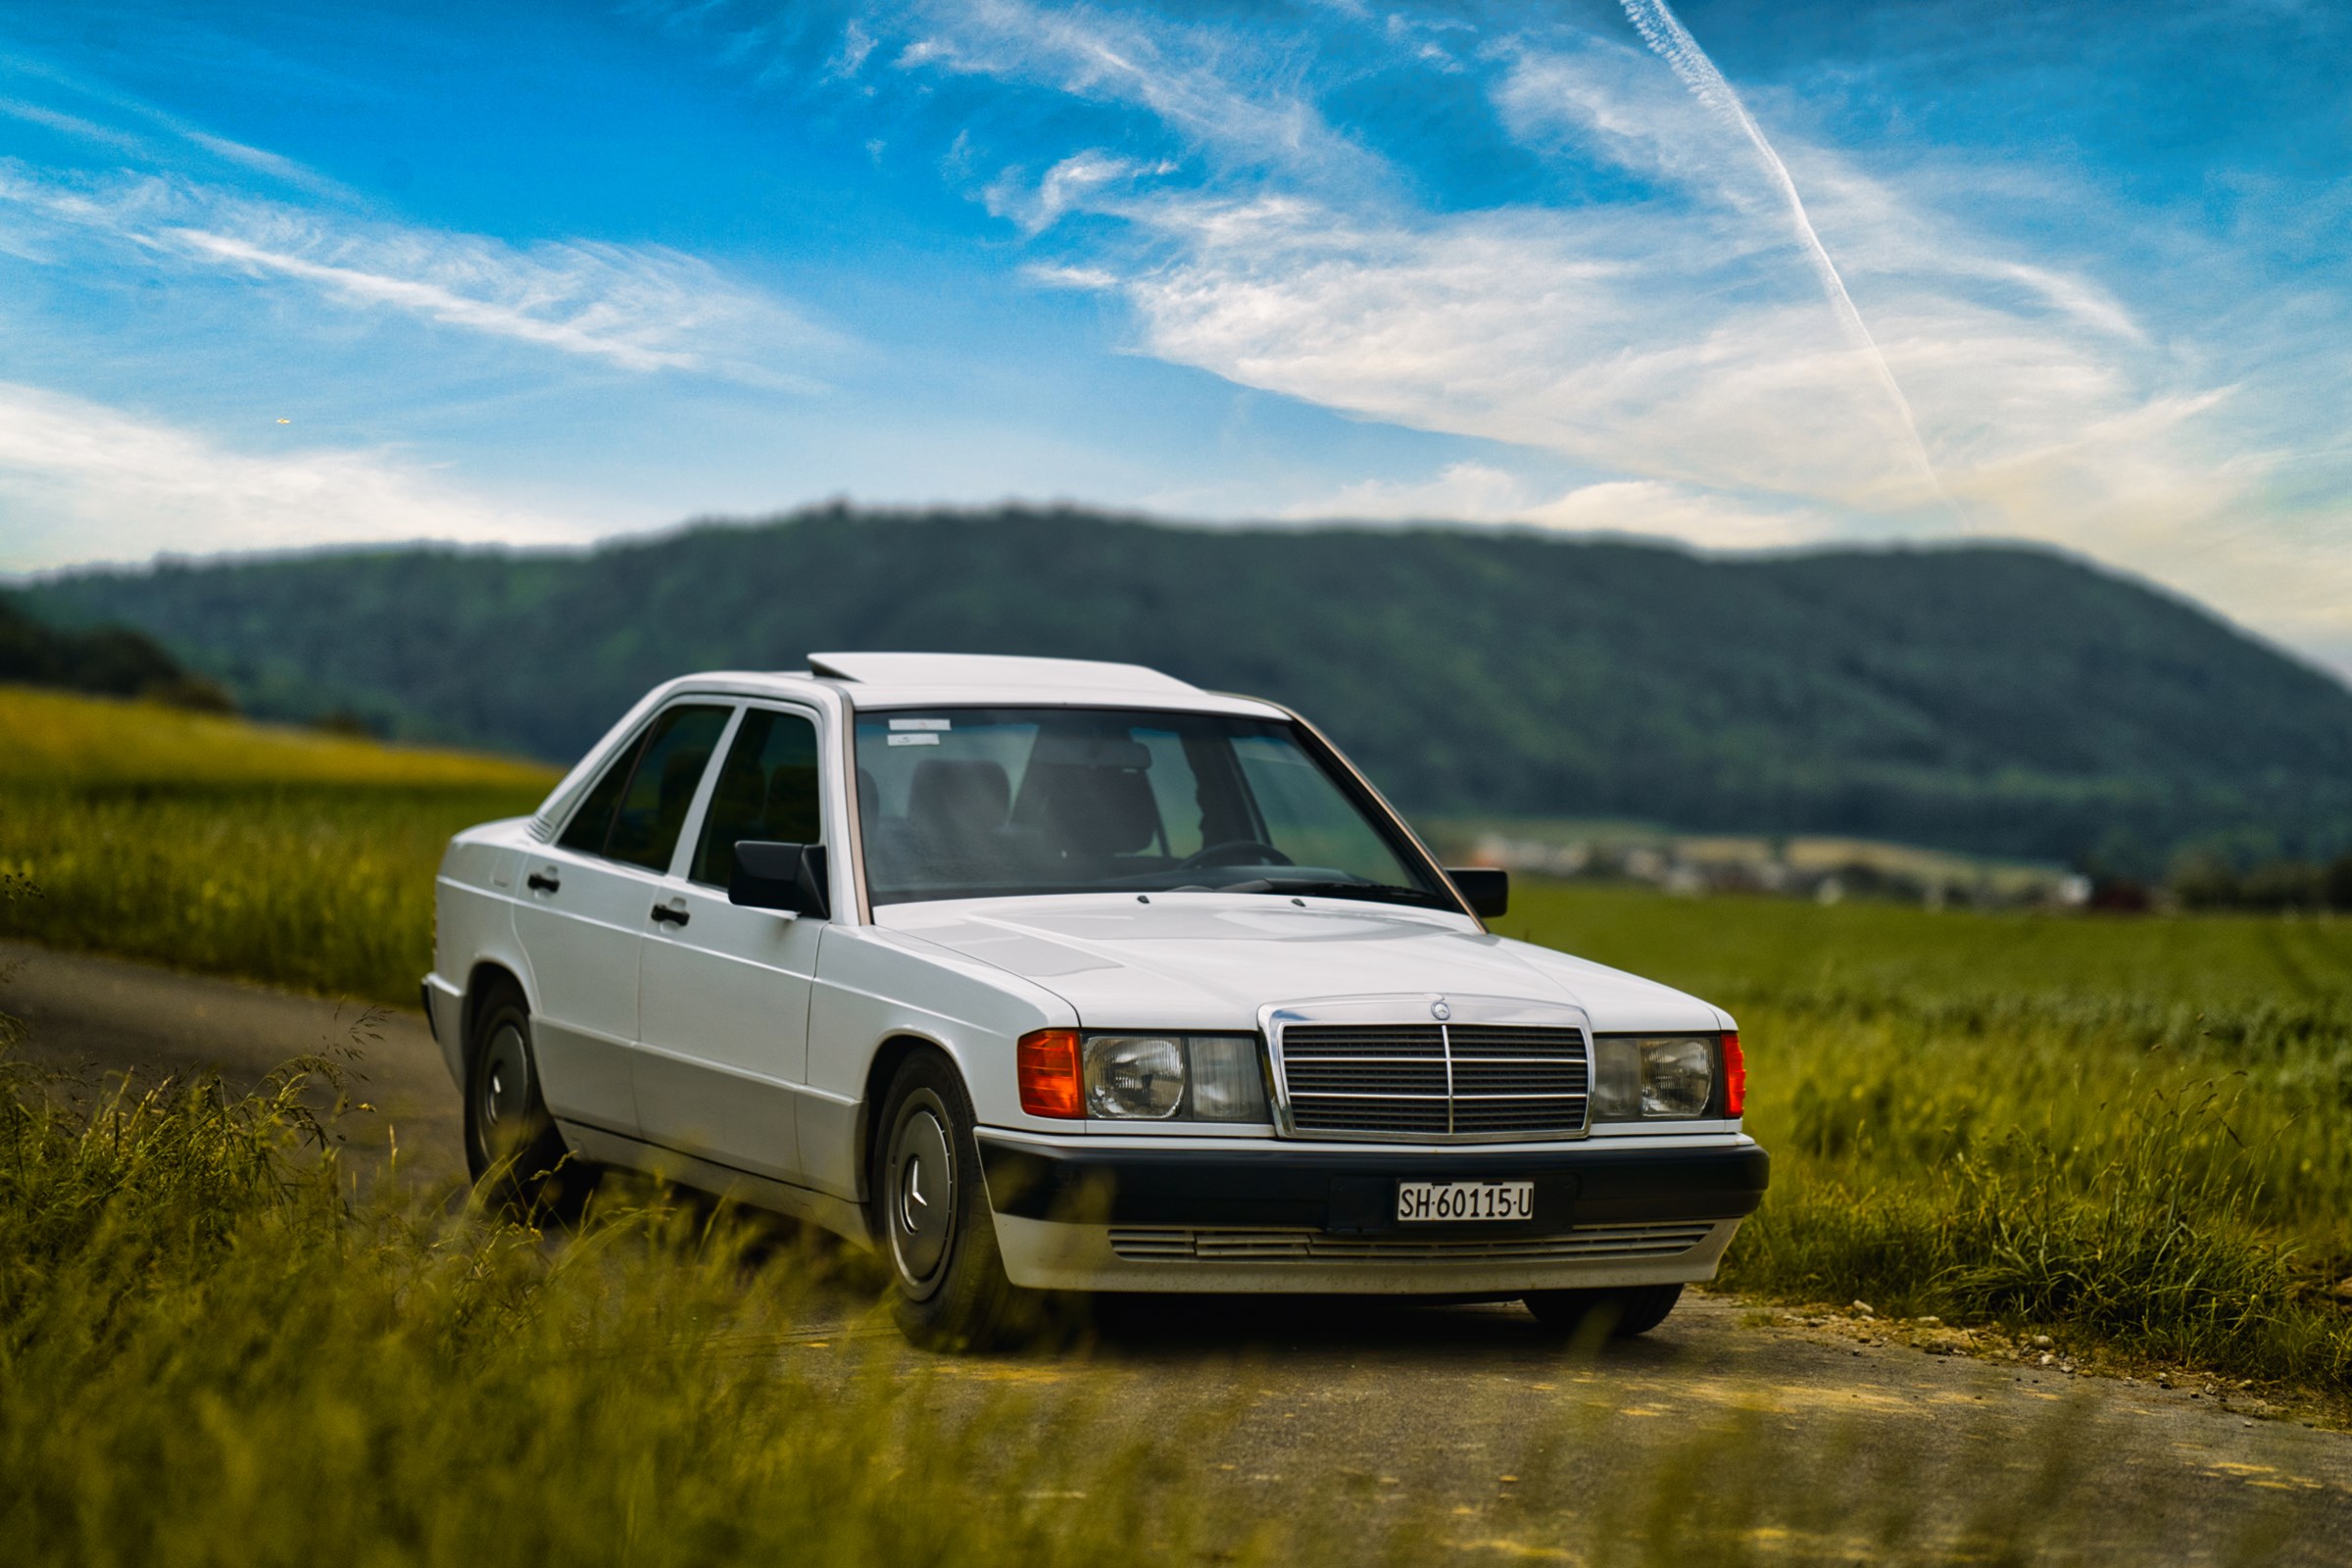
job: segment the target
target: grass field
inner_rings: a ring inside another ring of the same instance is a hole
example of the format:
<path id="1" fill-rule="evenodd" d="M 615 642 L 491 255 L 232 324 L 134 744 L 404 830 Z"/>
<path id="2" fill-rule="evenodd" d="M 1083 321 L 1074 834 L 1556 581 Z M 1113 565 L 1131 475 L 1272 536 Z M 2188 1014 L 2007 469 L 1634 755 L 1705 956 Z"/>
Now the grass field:
<path id="1" fill-rule="evenodd" d="M 152 704 L 0 684 L 0 781 L 10 785 L 277 787 L 299 785 L 423 787 L 526 790 L 541 798 L 557 776 L 542 764 L 466 753 L 393 746 L 359 738 L 270 725 Z"/>
<path id="2" fill-rule="evenodd" d="M 1696 902 L 1583 885 L 1524 888 L 1502 929 L 1697 991 L 1739 1015 L 1750 1067 L 1749 1129 L 1775 1152 L 1774 1192 L 1729 1256 L 1726 1282 L 1767 1294 L 2045 1326 L 2070 1339 L 2342 1392 L 2352 1386 L 2352 1311 L 2328 1289 L 2352 1271 L 2352 923 L 2212 917 L 2130 920 L 1722 899 Z"/>
<path id="3" fill-rule="evenodd" d="M 1541 1561 L 1619 1565 L 2136 1561 L 2178 1537 L 2183 1502 L 2127 1467 L 2103 1474 L 2064 1406 L 2025 1433 L 1971 1429 L 1965 1409 L 1943 1418 L 1971 1437 L 1954 1459 L 1851 1436 L 1797 1448 L 1757 1409 L 1649 1432 L 1630 1450 L 1613 1396 L 1509 1397 L 1524 1449 L 1485 1455 L 1511 1484 L 1481 1510 L 1339 1466 L 1309 1465 L 1275 1494 L 1228 1475 L 1253 1379 L 1173 1396 L 1144 1423 L 1114 1421 L 1079 1381 L 919 1358 L 895 1342 L 795 1332 L 833 1253 L 783 1247 L 721 1216 L 616 1203 L 564 1242 L 391 1185 L 355 1206 L 332 1160 L 308 1152 L 316 1086 L 294 1071 L 242 1100 L 201 1081 L 76 1108 L 18 1073 L 0 1070 L 0 1526 L 13 1563 L 635 1565 L 753 1562 L 1002 1566 Z M 2296 1529 L 2310 1496 L 2249 1494 L 2215 1561 L 2259 1564 Z"/>
<path id="4" fill-rule="evenodd" d="M 281 729 L 166 708 L 0 686 L 0 869 L 31 879 L 44 897 L 0 909 L 0 931 L 61 946 L 103 950 L 314 991 L 407 1004 L 429 961 L 433 873 L 451 833 L 470 824 L 533 809 L 557 776 L 542 765 Z"/>
<path id="5" fill-rule="evenodd" d="M 1692 989 L 1740 1015 L 1751 1066 L 1750 1128 L 1775 1153 L 1773 1193 L 1729 1256 L 1726 1281 L 1765 1295 L 2046 1327 L 2072 1348 L 2095 1344 L 2338 1393 L 2352 1389 L 2352 1314 L 2328 1289 L 2352 1271 L 2352 924 L 2240 916 L 2127 920 L 1730 898 L 1686 900 L 1592 885 L 1523 885 L 1501 929 Z M 43 767 L 0 766 L 0 869 L 29 878 L 42 897 L 0 906 L 0 930 L 336 994 L 406 1004 L 429 959 L 432 869 L 450 831 L 535 805 L 550 776 L 515 764 L 250 728 L 169 710 L 0 690 L 0 735 L 34 734 Z"/>

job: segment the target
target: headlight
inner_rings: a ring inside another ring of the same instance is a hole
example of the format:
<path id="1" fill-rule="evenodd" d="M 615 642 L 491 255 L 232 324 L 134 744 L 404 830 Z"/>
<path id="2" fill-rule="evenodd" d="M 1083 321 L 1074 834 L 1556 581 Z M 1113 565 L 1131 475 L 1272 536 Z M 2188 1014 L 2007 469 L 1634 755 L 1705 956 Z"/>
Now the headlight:
<path id="1" fill-rule="evenodd" d="M 1711 1097 L 1715 1043 L 1709 1039 L 1678 1039 L 1642 1042 L 1642 1110 L 1644 1117 L 1692 1117 L 1703 1113 Z"/>
<path id="2" fill-rule="evenodd" d="M 1085 1040 L 1085 1074 L 1088 1113 L 1099 1118 L 1266 1123 L 1269 1119 L 1263 1073 L 1254 1038 L 1215 1036 L 1094 1035 Z"/>
<path id="3" fill-rule="evenodd" d="M 1592 1121 L 1693 1118 L 1704 1114 L 1712 1102 L 1718 1045 L 1716 1036 L 1655 1038 L 1596 1037 L 1593 1042 Z"/>
<path id="4" fill-rule="evenodd" d="M 1090 1038 L 1086 1043 L 1086 1078 L 1090 1112 L 1095 1116 L 1130 1119 L 1164 1119 L 1174 1115 L 1183 1099 L 1187 1076 L 1182 1043 L 1175 1038 L 1113 1036 Z"/>

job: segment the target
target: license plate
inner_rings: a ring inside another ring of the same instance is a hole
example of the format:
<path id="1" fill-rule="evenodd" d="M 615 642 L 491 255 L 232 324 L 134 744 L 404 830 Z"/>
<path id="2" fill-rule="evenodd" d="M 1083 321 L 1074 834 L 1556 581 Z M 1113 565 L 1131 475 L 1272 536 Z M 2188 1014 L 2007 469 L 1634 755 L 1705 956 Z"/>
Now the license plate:
<path id="1" fill-rule="evenodd" d="M 1398 1182 L 1396 1197 L 1396 1219 L 1401 1222 L 1524 1221 L 1534 1218 L 1534 1187 L 1532 1181 L 1480 1182 Z"/>

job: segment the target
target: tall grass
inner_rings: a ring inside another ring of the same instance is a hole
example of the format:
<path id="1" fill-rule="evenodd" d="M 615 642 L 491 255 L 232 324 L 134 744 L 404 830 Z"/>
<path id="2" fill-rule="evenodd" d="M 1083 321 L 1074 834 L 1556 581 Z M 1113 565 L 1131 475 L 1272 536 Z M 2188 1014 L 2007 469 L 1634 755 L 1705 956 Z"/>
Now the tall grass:
<path id="1" fill-rule="evenodd" d="M 0 790 L 0 868 L 30 877 L 46 894 L 37 902 L 0 906 L 0 934 L 30 937 L 52 946 L 99 950 L 316 992 L 408 1004 L 431 960 L 434 872 L 451 834 L 473 823 L 531 810 L 540 792 L 513 787 L 305 786 L 133 786 Z"/>
<path id="2" fill-rule="evenodd" d="M 248 1100 L 204 1083 L 110 1102 L 80 1126 L 40 1099 L 11 1097 L 0 1129 L 0 1522 L 14 1562 L 612 1561 L 1093 1562 L 1150 1535 L 1181 1552 L 1192 1527 L 1131 1482 L 1153 1446 L 1079 1441 L 1077 1412 L 989 1399 L 946 1422 L 919 1411 L 921 1388 L 881 1363 L 808 1377 L 783 1350 L 798 1288 L 785 1267 L 755 1263 L 736 1233 L 710 1232 L 657 1208 L 619 1215 L 564 1246 L 517 1227 L 423 1207 L 349 1208 L 330 1166 L 295 1156 L 312 1085 L 296 1070 Z M 1039 1507 L 1021 1482 L 1021 1456 L 1042 1445 L 1055 1453 L 1057 1488 L 1084 1489 L 1093 1508 Z"/>
<path id="3" fill-rule="evenodd" d="M 243 720 L 159 705 L 0 683 L 0 781 L 35 784 L 278 785 L 291 783 L 532 789 L 543 795 L 555 776 L 542 764 L 466 753 L 402 746 Z"/>
<path id="4" fill-rule="evenodd" d="M 321 992 L 406 1004 L 430 960 L 433 872 L 451 834 L 473 823 L 531 810 L 555 778 L 541 764 L 323 735 L 163 707 L 0 685 L 0 873 L 29 877 L 49 895 L 36 905 L 0 903 L 0 931 L 58 946 L 101 950 Z"/>
<path id="5" fill-rule="evenodd" d="M 1147 1414 L 1102 1404 L 1080 1384 L 960 1376 L 885 1339 L 799 1333 L 828 1256 L 695 1211 L 615 1206 L 565 1238 L 394 1193 L 357 1206 L 317 1138 L 318 1063 L 298 1063 L 244 1099 L 205 1082 L 127 1093 L 80 1110 L 16 1073 L 0 1080 L 0 1536 L 16 1563 L 843 1564 L 1414 1563 L 1454 1556 L 1621 1564 L 2132 1560 L 2192 1524 L 2225 1560 L 2269 1561 L 2293 1514 L 2195 1518 L 2153 1478 L 2089 1473 L 2075 1418 L 1942 1453 L 1832 1429 L 1828 1443 L 1792 1446 L 1757 1411 L 1632 1443 L 1608 1394 L 1531 1406 L 1524 1452 L 1480 1455 L 1514 1478 L 1505 1496 L 1448 1507 L 1435 1486 L 1398 1491 L 1303 1454 L 1278 1490 L 1227 1474 L 1251 1403 L 1178 1373 Z"/>
<path id="6" fill-rule="evenodd" d="M 1773 1192 L 1726 1260 L 1727 1283 L 1770 1294 L 2032 1324 L 2090 1342 L 2324 1389 L 2352 1390 L 2352 1317 L 2324 1289 L 2352 1270 L 2352 925 L 2236 918 L 2116 921 L 1726 900 L 1691 903 L 1598 887 L 1532 887 L 1512 922 L 1537 938 L 1700 992 L 1738 1014 L 1750 1065 L 1749 1127 L 1775 1153 Z"/>

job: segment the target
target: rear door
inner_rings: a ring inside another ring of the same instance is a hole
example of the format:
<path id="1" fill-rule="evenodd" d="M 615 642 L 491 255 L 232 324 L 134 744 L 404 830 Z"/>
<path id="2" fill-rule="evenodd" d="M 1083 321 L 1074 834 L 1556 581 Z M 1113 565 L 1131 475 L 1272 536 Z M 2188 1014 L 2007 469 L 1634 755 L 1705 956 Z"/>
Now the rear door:
<path id="1" fill-rule="evenodd" d="M 643 951 L 637 1098 L 647 1140 L 736 1168 L 788 1182 L 802 1179 L 795 1109 L 807 1083 L 808 999 L 824 921 L 772 910 L 735 906 L 726 895 L 737 841 L 749 839 L 813 844 L 823 842 L 823 779 L 819 717 L 810 710 L 757 704 L 746 708 L 712 786 L 694 844 L 682 849 L 662 896 L 672 914 L 650 933 Z"/>
<path id="2" fill-rule="evenodd" d="M 695 794 L 733 710 L 728 705 L 686 701 L 665 708 L 608 764 L 551 847 L 533 851 L 515 914 L 517 936 L 532 972 L 538 999 L 532 1038 L 545 1099 L 557 1117 L 636 1137 L 639 1127 L 632 1060 L 638 1028 L 640 949 Z"/>

